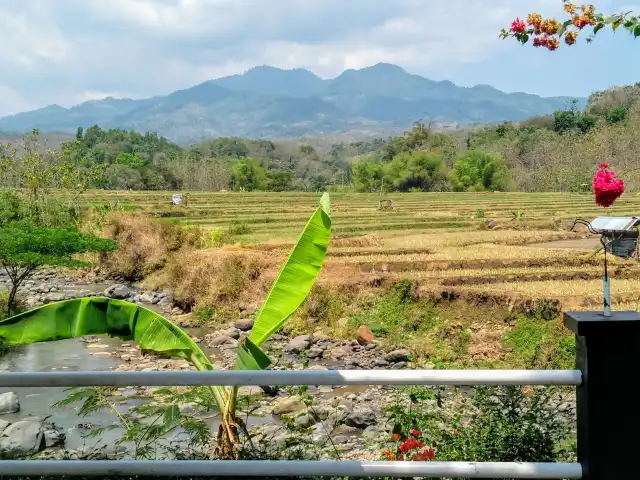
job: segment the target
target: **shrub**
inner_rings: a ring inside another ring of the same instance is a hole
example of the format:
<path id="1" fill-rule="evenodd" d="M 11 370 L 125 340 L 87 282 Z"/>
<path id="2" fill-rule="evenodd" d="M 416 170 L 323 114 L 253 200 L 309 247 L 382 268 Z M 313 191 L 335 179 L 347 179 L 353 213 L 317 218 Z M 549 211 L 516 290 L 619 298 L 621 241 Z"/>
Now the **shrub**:
<path id="1" fill-rule="evenodd" d="M 118 251 L 103 258 L 103 265 L 108 274 L 115 276 L 120 276 L 127 280 L 138 281 L 150 274 L 164 267 L 172 253 L 185 249 L 202 247 L 205 243 L 203 230 L 195 228 L 183 228 L 179 225 L 164 221 L 155 221 L 144 214 L 128 213 L 112 213 L 108 215 L 109 223 L 105 230 L 106 236 L 117 241 L 120 247 Z"/>
<path id="2" fill-rule="evenodd" d="M 207 246 L 211 248 L 218 248 L 228 244 L 232 243 L 233 239 L 232 235 L 227 231 L 219 229 L 215 229 L 210 232 L 210 236 L 209 241 Z"/>
<path id="3" fill-rule="evenodd" d="M 555 388 L 538 388 L 511 386 L 498 387 L 477 387 L 470 397 L 459 392 L 454 395 L 442 395 L 442 390 L 431 390 L 420 387 L 412 387 L 404 392 L 397 403 L 390 406 L 387 413 L 393 424 L 393 433 L 397 435 L 396 439 L 404 439 L 403 435 L 415 428 L 434 448 L 438 460 L 448 461 L 537 462 L 567 461 L 573 457 L 571 432 L 574 412 L 558 408 L 565 401 Z"/>
<path id="4" fill-rule="evenodd" d="M 511 179 L 510 172 L 502 156 L 496 153 L 492 153 L 476 150 L 470 150 L 456 160 L 451 177 L 455 191 L 484 191 L 507 190 Z"/>
<path id="5" fill-rule="evenodd" d="M 232 235 L 245 235 L 250 233 L 251 229 L 247 223 L 242 221 L 234 220 L 230 225 L 228 229 L 228 233 Z"/>

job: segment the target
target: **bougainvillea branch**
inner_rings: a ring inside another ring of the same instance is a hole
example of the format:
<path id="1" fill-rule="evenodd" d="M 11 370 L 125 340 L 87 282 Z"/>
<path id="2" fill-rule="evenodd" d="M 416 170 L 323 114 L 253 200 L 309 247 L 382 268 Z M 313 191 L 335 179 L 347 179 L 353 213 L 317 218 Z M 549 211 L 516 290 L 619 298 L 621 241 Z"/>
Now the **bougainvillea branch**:
<path id="1" fill-rule="evenodd" d="M 514 38 L 524 45 L 530 41 L 534 47 L 542 47 L 552 51 L 557 50 L 562 43 L 570 46 L 575 44 L 580 36 L 585 36 L 586 42 L 591 42 L 596 34 L 604 28 L 609 27 L 614 31 L 621 27 L 627 30 L 636 37 L 640 36 L 640 17 L 635 15 L 631 12 L 627 12 L 606 16 L 596 11 L 596 7 L 592 5 L 583 5 L 579 6 L 567 0 L 563 0 L 564 11 L 569 16 L 568 20 L 561 22 L 553 18 L 545 18 L 537 13 L 531 13 L 524 19 L 516 18 L 512 23 L 509 29 L 502 29 L 500 36 L 504 39 L 509 38 Z M 588 35 L 584 31 L 592 32 Z"/>

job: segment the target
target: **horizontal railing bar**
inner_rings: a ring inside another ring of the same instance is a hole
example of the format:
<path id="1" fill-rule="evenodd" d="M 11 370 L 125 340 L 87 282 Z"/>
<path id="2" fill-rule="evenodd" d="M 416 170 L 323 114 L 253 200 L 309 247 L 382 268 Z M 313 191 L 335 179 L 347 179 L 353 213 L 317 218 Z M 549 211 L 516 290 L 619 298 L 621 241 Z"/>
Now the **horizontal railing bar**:
<path id="1" fill-rule="evenodd" d="M 3 476 L 104 475 L 114 476 L 119 475 L 170 476 L 199 476 L 208 477 L 217 475 L 253 477 L 286 476 L 331 476 L 364 477 L 483 478 L 548 479 L 582 479 L 582 467 L 576 463 L 510 463 L 488 462 L 407 462 L 335 461 L 270 461 L 248 460 L 226 461 L 222 460 L 206 461 L 131 461 L 31 460 L 0 461 L 0 470 Z"/>
<path id="2" fill-rule="evenodd" d="M 264 371 L 161 371 L 127 372 L 112 371 L 102 372 L 0 372 L 0 387 L 60 387 L 83 386 L 209 386 L 213 385 L 232 386 L 293 385 L 453 385 L 462 386 L 485 385 L 580 385 L 582 380 L 581 372 L 577 370 L 381 370 L 266 370 Z"/>

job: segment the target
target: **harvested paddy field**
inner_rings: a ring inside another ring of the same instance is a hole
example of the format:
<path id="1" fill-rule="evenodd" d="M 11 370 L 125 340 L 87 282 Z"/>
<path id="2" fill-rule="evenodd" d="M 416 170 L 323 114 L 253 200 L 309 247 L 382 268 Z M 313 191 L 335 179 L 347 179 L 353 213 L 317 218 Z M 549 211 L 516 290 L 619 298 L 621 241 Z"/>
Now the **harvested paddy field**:
<path id="1" fill-rule="evenodd" d="M 599 308 L 602 270 L 602 253 L 598 251 L 598 241 L 581 227 L 576 233 L 569 229 L 576 218 L 590 220 L 599 215 L 634 215 L 640 213 L 640 196 L 629 193 L 608 210 L 595 207 L 591 194 L 461 193 L 432 193 L 386 194 L 381 198 L 393 200 L 394 209 L 378 210 L 378 194 L 347 194 L 333 193 L 332 198 L 333 238 L 320 282 L 341 287 L 378 286 L 404 279 L 415 280 L 418 291 L 434 297 L 495 299 L 500 302 L 557 301 L 562 308 Z M 261 252 L 276 260 L 286 253 L 317 203 L 319 195 L 302 193 L 194 193 L 188 195 L 184 206 L 170 206 L 171 192 L 99 192 L 86 193 L 84 202 L 95 205 L 108 205 L 119 210 L 144 212 L 162 220 L 212 231 L 230 232 L 234 243 L 241 245 L 244 251 Z M 640 269 L 635 261 L 615 259 L 612 263 L 612 291 L 614 307 L 634 305 L 640 298 Z"/>

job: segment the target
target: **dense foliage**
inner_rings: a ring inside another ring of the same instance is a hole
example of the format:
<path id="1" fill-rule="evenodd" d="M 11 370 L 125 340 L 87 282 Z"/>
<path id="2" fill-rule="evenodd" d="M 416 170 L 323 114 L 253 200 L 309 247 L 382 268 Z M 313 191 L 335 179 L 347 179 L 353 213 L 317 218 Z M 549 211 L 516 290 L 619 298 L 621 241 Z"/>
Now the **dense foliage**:
<path id="1" fill-rule="evenodd" d="M 572 410 L 563 401 L 563 396 L 552 388 L 538 388 L 511 386 L 498 387 L 476 387 L 471 396 L 461 394 L 444 396 L 442 391 L 413 387 L 400 395 L 396 404 L 389 405 L 388 413 L 394 426 L 390 447 L 399 442 L 411 442 L 412 437 L 423 438 L 435 451 L 432 455 L 439 461 L 542 462 L 566 461 L 574 457 L 571 427 Z M 386 457 L 394 451 L 390 448 L 384 451 Z"/>
<path id="2" fill-rule="evenodd" d="M 626 174 L 634 169 L 633 159 L 638 148 L 637 128 L 640 121 L 640 83 L 593 93 L 584 106 L 574 100 L 551 115 L 534 117 L 522 122 L 506 122 L 447 133 L 436 131 L 429 124 L 417 123 L 404 134 L 386 139 L 328 144 L 321 139 L 301 141 L 250 140 L 238 138 L 219 138 L 181 147 L 154 133 L 143 134 L 116 129 L 104 130 L 97 126 L 78 131 L 75 140 L 62 143 L 59 149 L 48 148 L 36 131 L 25 136 L 20 143 L 0 145 L 0 187 L 21 187 L 33 197 L 41 215 L 48 203 L 54 201 L 48 193 L 54 189 L 65 189 L 76 205 L 67 213 L 78 216 L 79 196 L 89 188 L 146 190 L 150 189 L 260 191 L 316 191 L 323 190 L 367 192 L 406 191 L 589 191 L 593 166 L 605 161 L 615 165 L 628 180 L 628 187 L 634 189 L 634 179 Z"/>

